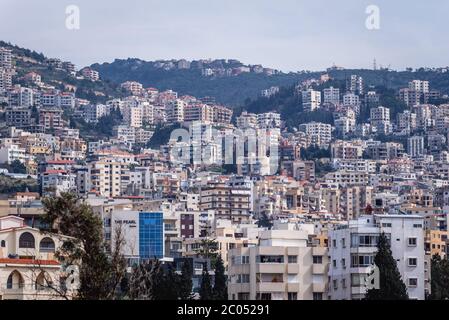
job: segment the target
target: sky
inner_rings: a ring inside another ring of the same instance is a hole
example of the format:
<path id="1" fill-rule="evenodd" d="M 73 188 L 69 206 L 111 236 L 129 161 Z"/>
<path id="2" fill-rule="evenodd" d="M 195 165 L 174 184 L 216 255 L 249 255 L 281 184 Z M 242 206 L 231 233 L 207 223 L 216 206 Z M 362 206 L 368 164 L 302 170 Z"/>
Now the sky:
<path id="1" fill-rule="evenodd" d="M 448 29 L 446 21 L 449 11 L 449 1 L 442 0 L 281 0 L 110 0 L 0 0 L 0 39 L 55 57 L 74 62 L 79 68 L 94 63 L 111 62 L 115 59 L 133 57 L 145 60 L 170 59 L 195 59 L 218 58 L 237 59 L 248 64 L 260 64 L 285 71 L 322 70 L 334 64 L 347 68 L 372 68 L 374 57 L 379 65 L 399 70 L 409 67 L 440 67 L 449 65 L 449 52 Z M 69 4 L 78 6 L 80 14 L 80 28 L 74 31 L 66 27 L 66 8 Z M 379 29 L 370 30 L 366 26 L 367 17 L 366 8 L 375 4 L 379 9 Z"/>

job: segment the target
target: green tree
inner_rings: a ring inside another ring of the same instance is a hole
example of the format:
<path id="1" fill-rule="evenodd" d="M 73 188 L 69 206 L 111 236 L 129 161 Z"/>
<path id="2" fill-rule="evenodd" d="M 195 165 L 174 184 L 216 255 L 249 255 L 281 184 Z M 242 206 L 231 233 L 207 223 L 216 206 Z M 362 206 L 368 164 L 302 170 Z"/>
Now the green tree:
<path id="1" fill-rule="evenodd" d="M 211 260 L 211 267 L 214 268 L 215 264 L 216 261 L 219 254 L 218 251 L 218 242 L 213 239 L 206 238 L 201 240 L 199 248 L 196 251 L 197 255 L 200 257 Z"/>
<path id="2" fill-rule="evenodd" d="M 179 295 L 181 300 L 190 300 L 193 298 L 192 291 L 193 284 L 192 279 L 193 272 L 192 269 L 191 264 L 184 260 L 181 271 L 180 282 L 180 290 Z"/>
<path id="3" fill-rule="evenodd" d="M 215 264 L 215 278 L 213 290 L 213 295 L 215 300 L 227 300 L 228 298 L 227 287 L 227 282 L 223 260 L 219 254 Z"/>
<path id="4" fill-rule="evenodd" d="M 380 282 L 380 289 L 369 289 L 365 298 L 367 300 L 407 300 L 408 297 L 405 285 L 398 270 L 396 262 L 392 255 L 389 243 L 386 236 L 383 232 L 379 238 L 377 248 L 378 250 L 374 259 L 375 265 L 379 268 Z"/>
<path id="5" fill-rule="evenodd" d="M 432 257 L 431 264 L 431 293 L 428 299 L 435 300 L 449 300 L 449 262 L 447 258 L 441 259 L 440 255 L 437 254 Z"/>
<path id="6" fill-rule="evenodd" d="M 78 299 L 97 300 L 115 299 L 116 291 L 126 271 L 126 262 L 121 252 L 123 244 L 123 237 L 120 231 L 116 231 L 114 249 L 109 256 L 104 249 L 106 245 L 103 238 L 102 222 L 99 216 L 95 214 L 90 206 L 83 202 L 78 201 L 75 195 L 70 193 L 64 193 L 59 197 L 47 197 L 42 200 L 45 214 L 43 220 L 50 227 L 46 230 L 72 237 L 64 240 L 61 248 L 56 255 L 60 260 L 66 263 L 79 265 L 80 286 L 78 292 Z"/>
<path id="7" fill-rule="evenodd" d="M 172 264 L 169 264 L 163 278 L 164 279 L 162 287 L 162 296 L 163 300 L 178 300 L 180 293 L 180 278 L 175 272 L 173 268 Z"/>
<path id="8" fill-rule="evenodd" d="M 200 300 L 212 300 L 213 298 L 213 290 L 211 285 L 211 281 L 207 266 L 207 263 L 204 263 L 203 268 L 201 283 L 199 294 L 200 296 Z"/>

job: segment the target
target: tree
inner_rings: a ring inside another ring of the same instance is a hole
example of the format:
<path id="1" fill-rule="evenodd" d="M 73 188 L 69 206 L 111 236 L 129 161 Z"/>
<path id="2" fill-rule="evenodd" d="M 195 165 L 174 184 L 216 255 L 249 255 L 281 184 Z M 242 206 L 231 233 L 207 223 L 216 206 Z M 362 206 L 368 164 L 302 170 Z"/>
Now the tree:
<path id="1" fill-rule="evenodd" d="M 214 268 L 215 264 L 216 261 L 219 254 L 218 251 L 218 244 L 216 240 L 206 238 L 201 240 L 200 245 L 196 252 L 197 252 L 197 255 L 203 258 L 212 260 L 211 261 L 211 267 Z"/>
<path id="2" fill-rule="evenodd" d="M 449 262 L 447 258 L 441 259 L 440 255 L 437 254 L 432 257 L 431 264 L 431 293 L 428 299 L 435 300 L 449 300 Z"/>
<path id="3" fill-rule="evenodd" d="M 227 282 L 223 260 L 219 254 L 215 264 L 215 278 L 213 290 L 213 295 L 215 300 L 227 300 L 228 296 L 227 291 Z"/>
<path id="4" fill-rule="evenodd" d="M 149 277 L 147 277 L 147 285 L 146 287 L 148 291 L 148 296 L 150 300 L 164 300 L 165 293 L 164 272 L 161 265 L 160 260 L 154 259 L 151 264 L 151 269 L 149 273 Z"/>
<path id="5" fill-rule="evenodd" d="M 121 253 L 123 238 L 119 233 L 110 256 L 105 252 L 106 244 L 103 238 L 102 222 L 99 216 L 95 214 L 90 206 L 83 202 L 79 202 L 75 195 L 70 193 L 64 193 L 59 197 L 47 197 L 42 200 L 45 214 L 43 220 L 47 223 L 49 231 L 71 237 L 64 239 L 63 244 L 55 256 L 68 265 L 79 265 L 79 272 L 80 286 L 78 290 L 78 299 L 99 300 L 114 299 L 116 290 L 125 274 L 126 270 L 126 263 Z"/>
<path id="6" fill-rule="evenodd" d="M 165 300 L 178 300 L 180 292 L 180 281 L 179 277 L 174 271 L 172 264 L 168 264 L 167 269 L 164 275 L 162 288 L 162 292 L 161 297 Z"/>
<path id="7" fill-rule="evenodd" d="M 207 263 L 204 263 L 203 268 L 201 283 L 199 294 L 200 296 L 200 300 L 212 300 L 213 298 L 213 292 L 211 284 L 210 277 L 207 266 Z"/>
<path id="8" fill-rule="evenodd" d="M 193 285 L 192 278 L 193 273 L 191 265 L 188 261 L 184 260 L 181 271 L 181 275 L 179 280 L 180 282 L 180 288 L 179 296 L 181 300 L 191 300 L 193 297 L 192 293 L 192 289 Z"/>
<path id="9" fill-rule="evenodd" d="M 398 270 L 396 262 L 392 255 L 387 237 L 383 232 L 379 238 L 378 244 L 377 246 L 378 250 L 374 259 L 375 265 L 379 268 L 380 284 L 380 288 L 378 289 L 373 288 L 368 290 L 365 298 L 367 300 L 407 300 L 408 297 L 405 285 Z"/>

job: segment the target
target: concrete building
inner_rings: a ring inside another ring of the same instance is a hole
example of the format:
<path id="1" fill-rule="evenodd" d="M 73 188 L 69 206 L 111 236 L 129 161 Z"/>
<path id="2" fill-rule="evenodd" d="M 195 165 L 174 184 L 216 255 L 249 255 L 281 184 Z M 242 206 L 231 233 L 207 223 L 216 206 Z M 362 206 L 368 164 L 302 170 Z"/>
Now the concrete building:
<path id="1" fill-rule="evenodd" d="M 320 108 L 321 104 L 321 93 L 320 91 L 316 91 L 312 89 L 308 89 L 310 90 L 303 91 L 302 94 L 302 98 L 303 110 L 307 112 L 310 112 Z"/>
<path id="2" fill-rule="evenodd" d="M 378 239 L 381 233 L 385 233 L 390 242 L 392 254 L 397 263 L 398 269 L 407 288 L 409 298 L 424 300 L 425 296 L 425 283 L 428 276 L 425 272 L 425 262 L 423 218 L 416 215 L 376 215 L 372 216 L 362 216 L 355 220 L 350 220 L 349 225 L 329 231 L 329 255 L 330 259 L 329 278 L 329 299 L 338 300 L 362 299 L 366 292 L 365 280 L 371 271 L 377 249 Z"/>
<path id="3" fill-rule="evenodd" d="M 328 263 L 326 247 L 308 247 L 308 235 L 306 231 L 290 229 L 291 230 L 277 230 L 263 231 L 259 233 L 259 245 L 234 249 L 229 251 L 228 286 L 229 300 L 326 300 Z"/>

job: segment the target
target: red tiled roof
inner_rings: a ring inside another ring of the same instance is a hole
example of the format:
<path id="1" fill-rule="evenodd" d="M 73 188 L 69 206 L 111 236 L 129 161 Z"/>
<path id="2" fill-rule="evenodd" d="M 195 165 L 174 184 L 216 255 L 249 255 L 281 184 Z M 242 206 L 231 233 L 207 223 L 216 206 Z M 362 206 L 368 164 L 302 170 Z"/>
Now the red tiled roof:
<path id="1" fill-rule="evenodd" d="M 57 265 L 61 264 L 57 261 L 53 260 L 45 260 L 25 259 L 18 259 L 4 258 L 0 258 L 0 263 L 15 264 L 23 264 L 42 265 Z"/>

